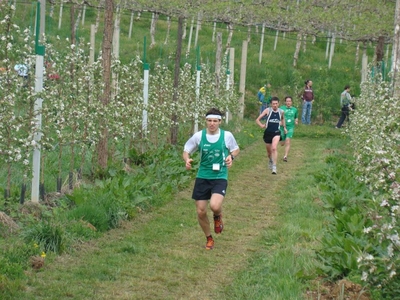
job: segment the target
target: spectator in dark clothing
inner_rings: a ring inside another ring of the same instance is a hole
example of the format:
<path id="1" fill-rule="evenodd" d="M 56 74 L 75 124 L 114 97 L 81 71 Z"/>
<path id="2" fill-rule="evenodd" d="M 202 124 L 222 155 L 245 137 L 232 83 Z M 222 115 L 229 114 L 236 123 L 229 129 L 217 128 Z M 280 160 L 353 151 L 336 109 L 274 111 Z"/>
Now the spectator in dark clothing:
<path id="1" fill-rule="evenodd" d="M 310 80 L 306 80 L 305 82 L 305 86 L 304 91 L 301 97 L 303 101 L 302 110 L 302 123 L 305 124 L 310 125 L 311 123 L 311 117 L 312 107 L 314 100 L 314 92 L 313 94 L 312 85 L 314 83 Z"/>
<path id="2" fill-rule="evenodd" d="M 347 117 L 347 120 L 349 116 L 349 112 L 352 110 L 351 103 L 351 96 L 349 92 L 350 90 L 350 86 L 348 85 L 346 85 L 343 92 L 342 91 L 340 99 L 341 107 L 341 115 L 339 120 L 335 128 L 341 128 Z"/>

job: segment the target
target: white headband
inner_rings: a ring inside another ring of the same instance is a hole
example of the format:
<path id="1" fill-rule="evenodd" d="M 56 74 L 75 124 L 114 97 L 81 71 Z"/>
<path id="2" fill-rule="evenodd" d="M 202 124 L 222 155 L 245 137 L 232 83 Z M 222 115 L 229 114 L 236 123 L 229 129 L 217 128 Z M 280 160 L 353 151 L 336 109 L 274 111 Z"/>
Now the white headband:
<path id="1" fill-rule="evenodd" d="M 220 115 L 210 114 L 206 116 L 206 119 L 212 119 L 212 118 L 221 120 L 222 118 Z"/>

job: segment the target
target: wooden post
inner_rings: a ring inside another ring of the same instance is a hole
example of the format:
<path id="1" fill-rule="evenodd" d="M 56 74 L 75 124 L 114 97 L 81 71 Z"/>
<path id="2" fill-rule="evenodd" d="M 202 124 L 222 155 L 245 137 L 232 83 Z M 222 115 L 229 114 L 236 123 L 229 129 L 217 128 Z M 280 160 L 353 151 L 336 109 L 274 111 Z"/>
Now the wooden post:
<path id="1" fill-rule="evenodd" d="M 329 60 L 328 67 L 330 70 L 332 61 L 335 45 L 335 35 L 333 32 L 332 36 L 330 50 Z"/>
<path id="2" fill-rule="evenodd" d="M 128 38 L 131 39 L 132 31 L 134 17 L 134 13 L 132 10 L 131 16 L 129 28 L 129 31 Z"/>
<path id="3" fill-rule="evenodd" d="M 400 65 L 400 0 L 397 0 L 396 3 L 395 18 L 395 22 L 394 27 L 395 27 L 393 43 L 393 61 L 392 65 L 393 75 L 393 95 L 399 102 L 400 92 L 400 80 L 399 76 L 400 72 L 399 73 Z"/>
<path id="4" fill-rule="evenodd" d="M 277 30 L 276 33 L 274 45 L 274 52 L 276 50 L 279 33 L 279 30 Z"/>
<path id="5" fill-rule="evenodd" d="M 194 18 L 192 18 L 189 34 L 188 44 L 186 56 L 188 57 L 189 56 L 191 43 L 193 31 L 194 23 Z"/>
<path id="6" fill-rule="evenodd" d="M 63 7 L 63 3 L 62 1 L 60 5 L 59 18 L 58 29 L 59 29 L 61 28 L 62 20 Z"/>
<path id="7" fill-rule="evenodd" d="M 197 47 L 198 39 L 199 29 L 200 31 L 201 25 L 201 12 L 199 12 L 198 15 L 196 29 L 195 37 L 195 41 L 194 46 Z"/>
<path id="8" fill-rule="evenodd" d="M 242 47 L 241 68 L 240 78 L 239 89 L 240 96 L 239 101 L 239 118 L 243 120 L 244 114 L 244 103 L 245 87 L 247 60 L 247 52 L 248 44 L 247 40 L 243 40 Z"/>
<path id="9" fill-rule="evenodd" d="M 235 54 L 235 50 L 234 48 L 230 48 L 229 55 L 229 61 L 230 79 L 230 83 L 232 87 L 234 83 L 234 64 Z"/>
<path id="10" fill-rule="evenodd" d="M 329 52 L 330 40 L 330 33 L 328 33 L 326 48 L 325 59 L 328 59 Z"/>
<path id="11" fill-rule="evenodd" d="M 215 40 L 216 27 L 216 23 L 214 20 L 213 27 L 212 42 L 216 41 Z"/>
<path id="12" fill-rule="evenodd" d="M 360 42 L 357 42 L 356 51 L 355 61 L 355 65 L 357 65 L 359 60 L 359 48 Z"/>
<path id="13" fill-rule="evenodd" d="M 82 16 L 81 25 L 84 26 L 85 20 L 86 6 L 86 4 L 84 4 L 83 9 Z"/>
<path id="14" fill-rule="evenodd" d="M 365 82 L 367 80 L 367 76 L 368 70 L 367 71 L 368 63 L 368 57 L 366 51 L 366 44 L 364 44 L 363 54 L 362 59 L 361 82 Z"/>
<path id="15" fill-rule="evenodd" d="M 39 39 L 42 43 L 43 41 L 43 40 L 45 29 L 45 25 L 46 7 L 46 0 L 40 0 L 41 5 L 40 8 L 40 14 L 42 17 L 40 19 L 40 32 Z"/>
<path id="16" fill-rule="evenodd" d="M 95 24 L 91 24 L 90 41 L 90 50 L 89 59 L 89 63 L 91 66 L 94 62 L 95 50 L 95 30 L 96 32 Z"/>
<path id="17" fill-rule="evenodd" d="M 263 45 L 264 41 L 265 29 L 265 23 L 263 23 L 262 26 L 261 39 L 260 43 L 259 56 L 259 63 L 260 65 L 262 61 Z"/>
<path id="18" fill-rule="evenodd" d="M 216 97 L 218 97 L 220 93 L 220 86 L 221 78 L 220 74 L 222 62 L 222 33 L 218 31 L 217 36 L 216 56 L 215 67 L 215 93 Z"/>

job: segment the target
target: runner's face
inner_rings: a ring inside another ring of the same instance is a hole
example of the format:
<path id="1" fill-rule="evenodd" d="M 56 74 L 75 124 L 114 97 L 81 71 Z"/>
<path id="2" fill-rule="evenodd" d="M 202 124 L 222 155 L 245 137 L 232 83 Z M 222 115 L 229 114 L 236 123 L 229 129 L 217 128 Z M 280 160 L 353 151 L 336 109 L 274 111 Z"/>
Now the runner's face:
<path id="1" fill-rule="evenodd" d="M 287 107 L 291 107 L 292 105 L 292 99 L 291 98 L 287 98 L 285 101 Z"/>
<path id="2" fill-rule="evenodd" d="M 274 100 L 271 102 L 271 106 L 273 110 L 277 110 L 278 106 L 279 106 L 279 102 L 275 100 Z"/>
<path id="3" fill-rule="evenodd" d="M 221 122 L 221 120 L 214 118 L 208 118 L 206 119 L 207 127 L 208 131 L 211 133 L 215 133 L 218 129 Z"/>

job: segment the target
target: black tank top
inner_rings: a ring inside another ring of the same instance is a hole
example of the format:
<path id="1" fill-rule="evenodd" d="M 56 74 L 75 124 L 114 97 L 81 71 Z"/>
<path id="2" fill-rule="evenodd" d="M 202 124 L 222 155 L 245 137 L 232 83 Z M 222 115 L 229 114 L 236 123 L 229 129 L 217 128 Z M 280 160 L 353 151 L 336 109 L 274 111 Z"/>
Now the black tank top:
<path id="1" fill-rule="evenodd" d="M 270 132 L 274 132 L 279 131 L 280 118 L 280 114 L 279 109 L 276 112 L 272 110 L 271 116 L 270 117 L 268 121 L 268 125 L 266 131 Z"/>

